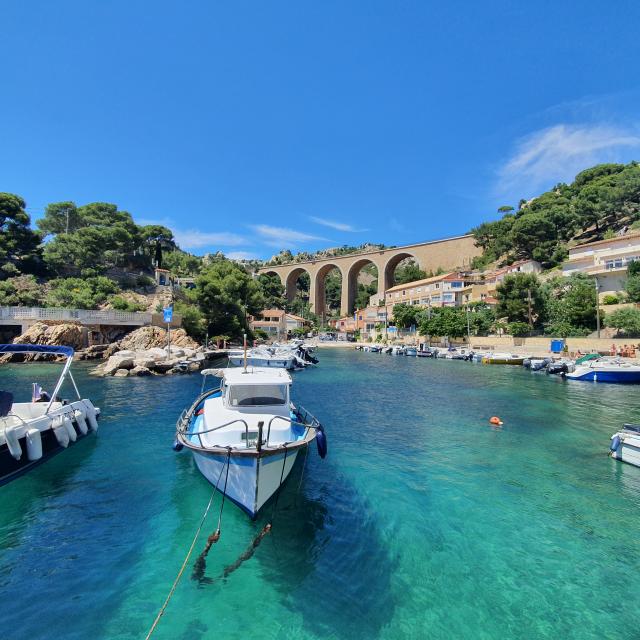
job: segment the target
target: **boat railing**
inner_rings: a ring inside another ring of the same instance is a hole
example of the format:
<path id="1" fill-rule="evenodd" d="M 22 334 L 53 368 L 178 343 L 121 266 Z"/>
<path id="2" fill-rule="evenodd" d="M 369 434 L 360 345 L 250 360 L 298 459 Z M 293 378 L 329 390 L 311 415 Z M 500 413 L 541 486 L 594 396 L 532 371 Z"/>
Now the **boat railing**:
<path id="1" fill-rule="evenodd" d="M 209 397 L 213 396 L 214 394 L 222 392 L 222 385 L 218 388 L 214 388 L 206 391 L 200 394 L 188 409 L 183 411 L 177 422 L 177 428 L 179 432 L 182 427 L 186 426 L 192 417 L 193 413 L 202 402 Z"/>
<path id="2" fill-rule="evenodd" d="M 295 408 L 297 413 L 304 422 L 286 417 L 277 415 L 272 417 L 269 421 L 267 431 L 266 446 L 269 446 L 270 432 L 272 423 L 276 420 L 281 420 L 287 422 L 293 426 L 296 425 L 305 428 L 305 438 L 308 433 L 309 429 L 318 429 L 322 426 L 317 418 L 302 408 L 300 409 Z M 300 414 L 304 411 L 304 415 Z M 311 417 L 311 421 L 307 419 Z"/>
<path id="3" fill-rule="evenodd" d="M 187 433 L 186 429 L 178 431 L 184 440 L 187 435 L 197 435 L 200 443 L 200 448 L 206 448 L 202 440 L 202 435 L 214 432 L 218 430 L 236 423 L 242 423 L 245 428 L 245 437 L 246 447 L 249 448 L 249 429 L 248 425 L 246 421 L 242 419 L 234 419 L 234 420 L 218 426 L 202 431 L 197 431 L 190 434 Z"/>

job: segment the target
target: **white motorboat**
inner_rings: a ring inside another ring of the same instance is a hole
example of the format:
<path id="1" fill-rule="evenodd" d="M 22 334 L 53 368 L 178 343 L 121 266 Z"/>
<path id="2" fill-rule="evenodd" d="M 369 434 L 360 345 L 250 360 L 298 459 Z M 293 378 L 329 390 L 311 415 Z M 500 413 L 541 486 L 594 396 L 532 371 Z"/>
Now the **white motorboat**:
<path id="1" fill-rule="evenodd" d="M 575 380 L 599 382 L 636 384 L 640 383 L 640 365 L 635 364 L 615 358 L 602 358 L 594 360 L 590 360 L 581 364 L 576 364 L 574 371 L 564 374 L 567 379 Z"/>
<path id="2" fill-rule="evenodd" d="M 0 391 L 0 484 L 4 484 L 27 472 L 97 429 L 100 410 L 87 399 L 82 399 L 70 370 L 74 352 L 71 347 L 22 344 L 1 344 L 0 354 L 41 354 L 67 357 L 54 389 L 50 394 L 43 390 L 37 382 L 33 384 L 31 402 L 14 402 L 14 394 L 8 391 Z M 59 396 L 64 382 L 68 377 L 78 400 L 60 400 Z"/>
<path id="3" fill-rule="evenodd" d="M 327 450 L 326 437 L 321 423 L 301 407 L 296 407 L 290 399 L 291 377 L 283 368 L 257 368 L 230 368 L 218 370 L 203 370 L 203 376 L 214 375 L 222 377 L 220 387 L 202 393 L 179 418 L 174 449 L 181 450 L 184 446 L 192 451 L 198 468 L 206 479 L 253 518 L 288 477 L 300 452 L 316 439 L 319 455 L 324 458 Z"/>
<path id="4" fill-rule="evenodd" d="M 616 433 L 611 437 L 610 454 L 613 458 L 626 462 L 635 466 L 640 467 L 640 425 L 625 424 L 622 429 Z"/>
<path id="5" fill-rule="evenodd" d="M 280 368 L 291 370 L 295 369 L 298 365 L 295 355 L 291 352 L 277 355 L 274 350 L 263 346 L 259 346 L 248 350 L 246 354 L 246 364 L 253 367 Z M 228 358 L 231 365 L 238 367 L 244 366 L 245 362 L 245 350 L 238 349 L 229 352 Z"/>

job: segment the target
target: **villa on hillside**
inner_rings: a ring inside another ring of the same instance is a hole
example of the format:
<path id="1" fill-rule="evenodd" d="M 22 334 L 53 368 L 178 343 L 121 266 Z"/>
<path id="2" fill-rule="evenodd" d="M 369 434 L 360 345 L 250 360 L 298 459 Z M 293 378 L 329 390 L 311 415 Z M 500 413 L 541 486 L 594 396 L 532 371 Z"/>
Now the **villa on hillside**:
<path id="1" fill-rule="evenodd" d="M 309 322 L 303 318 L 280 309 L 268 309 L 259 313 L 257 317 L 249 317 L 249 325 L 253 332 L 258 329 L 263 331 L 268 334 L 270 338 L 283 339 L 296 329 L 302 328 Z"/>
<path id="2" fill-rule="evenodd" d="M 388 321 L 386 308 L 372 305 L 365 308 L 356 310 L 353 315 L 337 319 L 332 320 L 328 323 L 339 332 L 350 334 L 359 331 L 362 339 L 366 339 L 371 334 L 375 332 L 376 326 L 384 324 Z"/>
<path id="3" fill-rule="evenodd" d="M 498 285 L 502 283 L 506 276 L 518 273 L 530 273 L 537 274 L 542 271 L 542 267 L 540 263 L 534 260 L 522 260 L 496 270 L 484 272 L 478 276 L 473 276 L 473 281 L 463 292 L 464 303 L 471 302 L 484 302 L 490 305 L 495 305 L 497 302 L 496 294 Z"/>
<path id="4" fill-rule="evenodd" d="M 583 273 L 594 276 L 597 280 L 600 296 L 619 293 L 624 291 L 627 273 L 627 265 L 634 260 L 640 260 L 640 231 L 634 231 L 625 235 L 605 240 L 597 241 L 576 246 L 569 249 L 569 260 L 563 264 L 563 275 L 569 276 L 573 273 Z"/>

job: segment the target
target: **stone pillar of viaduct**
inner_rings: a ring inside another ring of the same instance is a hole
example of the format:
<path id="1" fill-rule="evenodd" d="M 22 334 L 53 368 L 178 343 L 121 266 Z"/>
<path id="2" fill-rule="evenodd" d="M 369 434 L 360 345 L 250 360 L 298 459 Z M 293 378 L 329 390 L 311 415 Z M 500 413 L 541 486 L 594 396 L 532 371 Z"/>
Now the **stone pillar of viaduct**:
<path id="1" fill-rule="evenodd" d="M 310 305 L 313 312 L 322 316 L 325 310 L 325 280 L 328 273 L 335 268 L 339 269 L 342 277 L 341 304 L 341 315 L 345 316 L 353 312 L 357 290 L 358 275 L 363 267 L 369 264 L 374 264 L 378 272 L 378 291 L 382 293 L 393 285 L 394 272 L 399 263 L 407 258 L 412 258 L 426 271 L 468 269 L 473 257 L 481 255 L 481 250 L 475 246 L 473 236 L 467 235 L 390 249 L 380 250 L 312 261 L 261 268 L 259 273 L 274 273 L 279 276 L 285 288 L 287 299 L 291 301 L 295 297 L 297 280 L 305 271 L 310 277 Z"/>

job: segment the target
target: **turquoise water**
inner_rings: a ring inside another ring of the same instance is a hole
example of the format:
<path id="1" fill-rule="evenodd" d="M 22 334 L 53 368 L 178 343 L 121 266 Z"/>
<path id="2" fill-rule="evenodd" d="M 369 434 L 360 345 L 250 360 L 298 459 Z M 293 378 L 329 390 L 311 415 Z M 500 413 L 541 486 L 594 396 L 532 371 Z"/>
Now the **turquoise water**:
<path id="1" fill-rule="evenodd" d="M 299 463 L 281 496 L 273 530 L 248 561 L 224 581 L 219 576 L 245 549 L 271 512 L 254 524 L 232 504 L 225 506 L 221 540 L 211 550 L 206 569 L 213 582 L 199 587 L 187 570 L 153 638 L 162 639 L 255 638 L 613 638 L 638 638 L 640 575 L 639 533 L 640 469 L 611 460 L 606 454 L 610 436 L 623 421 L 640 421 L 640 396 L 637 388 L 570 382 L 513 368 L 322 349 L 320 366 L 295 374 L 294 396 L 327 426 L 330 456 L 324 461 L 311 451 L 303 474 Z M 77 366 L 82 393 L 103 408 L 100 431 L 24 477 L 0 489 L 0 593 L 3 639 L 143 639 L 176 576 L 211 492 L 188 453 L 171 451 L 175 419 L 199 390 L 199 376 L 137 379 L 93 379 Z M 0 387 L 27 392 L 30 380 L 51 378 L 52 368 L 44 364 L 0 368 Z M 487 419 L 494 414 L 505 420 L 502 429 L 491 429 Z M 213 513 L 206 522 L 204 537 L 216 526 Z"/>

